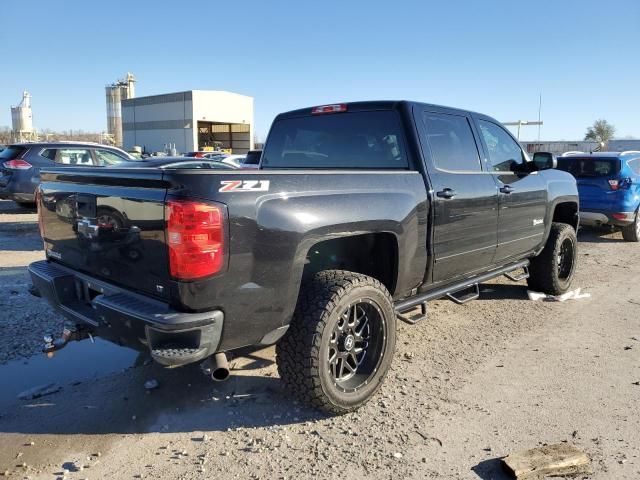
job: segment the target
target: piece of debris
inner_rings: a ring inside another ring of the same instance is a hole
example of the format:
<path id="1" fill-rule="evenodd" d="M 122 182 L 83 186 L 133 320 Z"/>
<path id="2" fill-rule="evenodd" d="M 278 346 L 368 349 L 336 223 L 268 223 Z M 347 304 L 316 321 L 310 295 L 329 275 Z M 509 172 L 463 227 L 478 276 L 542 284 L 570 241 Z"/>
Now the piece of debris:
<path id="1" fill-rule="evenodd" d="M 159 387 L 159 382 L 155 379 L 149 379 L 151 380 L 147 380 L 144 384 L 144 388 L 147 390 L 151 390 L 155 389 Z"/>
<path id="2" fill-rule="evenodd" d="M 630 350 L 633 348 L 630 346 L 625 346 L 624 349 L 625 351 Z"/>
<path id="3" fill-rule="evenodd" d="M 577 299 L 590 298 L 592 294 L 586 293 L 581 293 L 581 288 L 567 292 L 561 295 L 551 295 L 540 292 L 530 291 L 532 290 L 527 290 L 527 294 L 529 299 L 533 301 L 543 300 L 544 301 L 554 301 L 563 302 L 568 300 Z"/>
<path id="4" fill-rule="evenodd" d="M 53 383 L 48 384 L 40 385 L 27 390 L 22 392 L 18 395 L 18 399 L 23 400 L 30 400 L 55 393 L 61 390 L 60 386 Z"/>
<path id="5" fill-rule="evenodd" d="M 401 459 L 403 457 L 402 453 L 398 452 L 394 452 L 396 453 L 393 453 L 393 457 L 397 459 Z"/>
<path id="6" fill-rule="evenodd" d="M 512 454 L 504 458 L 503 461 L 506 467 L 518 480 L 539 477 L 543 475 L 555 475 L 553 476 L 576 474 L 589 472 L 590 459 L 586 454 L 573 445 L 568 443 L 559 443 L 522 451 Z"/>

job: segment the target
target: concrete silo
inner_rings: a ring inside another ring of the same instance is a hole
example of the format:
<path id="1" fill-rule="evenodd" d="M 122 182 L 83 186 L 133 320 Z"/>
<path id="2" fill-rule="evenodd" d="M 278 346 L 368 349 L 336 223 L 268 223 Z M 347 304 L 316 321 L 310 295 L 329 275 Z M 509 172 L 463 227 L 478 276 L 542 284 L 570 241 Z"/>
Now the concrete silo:
<path id="1" fill-rule="evenodd" d="M 31 95 L 26 91 L 24 91 L 22 101 L 17 106 L 11 107 L 12 123 L 12 137 L 13 141 L 17 142 L 32 141 L 36 139 L 36 134 L 33 125 L 33 119 L 31 105 Z"/>
<path id="2" fill-rule="evenodd" d="M 107 132 L 113 139 L 115 145 L 122 146 L 122 116 L 121 101 L 135 97 L 135 78 L 133 74 L 127 73 L 126 79 L 121 79 L 112 84 L 105 87 L 106 93 L 107 123 Z"/>

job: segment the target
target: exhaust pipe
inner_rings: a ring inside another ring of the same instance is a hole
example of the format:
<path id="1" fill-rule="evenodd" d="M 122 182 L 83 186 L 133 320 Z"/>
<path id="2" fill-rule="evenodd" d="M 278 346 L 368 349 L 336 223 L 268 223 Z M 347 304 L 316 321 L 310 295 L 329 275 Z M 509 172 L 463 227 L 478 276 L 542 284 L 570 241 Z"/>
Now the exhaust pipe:
<path id="1" fill-rule="evenodd" d="M 211 357 L 209 359 L 211 374 L 211 378 L 215 381 L 221 382 L 227 380 L 230 375 L 227 358 L 225 353 L 220 352 L 215 354 Z"/>

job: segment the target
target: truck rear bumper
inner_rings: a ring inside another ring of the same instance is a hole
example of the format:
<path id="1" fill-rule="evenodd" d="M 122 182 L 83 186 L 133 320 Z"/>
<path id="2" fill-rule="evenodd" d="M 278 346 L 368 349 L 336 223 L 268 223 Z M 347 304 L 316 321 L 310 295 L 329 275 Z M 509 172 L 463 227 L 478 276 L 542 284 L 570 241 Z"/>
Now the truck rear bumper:
<path id="1" fill-rule="evenodd" d="M 174 311 L 166 303 L 128 291 L 49 261 L 37 261 L 28 266 L 33 283 L 42 297 L 47 299 L 55 309 L 72 321 L 89 325 L 95 334 L 113 342 L 139 349 L 148 349 L 155 361 L 167 366 L 178 366 L 199 361 L 215 353 L 220 341 L 224 318 L 223 311 L 217 310 L 200 313 L 187 313 Z"/>

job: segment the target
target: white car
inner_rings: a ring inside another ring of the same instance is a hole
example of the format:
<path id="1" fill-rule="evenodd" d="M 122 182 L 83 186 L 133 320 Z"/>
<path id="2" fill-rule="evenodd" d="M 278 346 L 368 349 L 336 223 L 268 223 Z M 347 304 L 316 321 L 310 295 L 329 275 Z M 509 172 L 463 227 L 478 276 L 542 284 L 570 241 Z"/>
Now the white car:
<path id="1" fill-rule="evenodd" d="M 242 168 L 243 164 L 243 162 L 246 158 L 246 155 L 234 154 L 230 154 L 232 155 L 227 155 L 221 158 L 216 158 L 216 160 L 220 161 L 227 164 L 231 165 L 235 167 Z"/>

